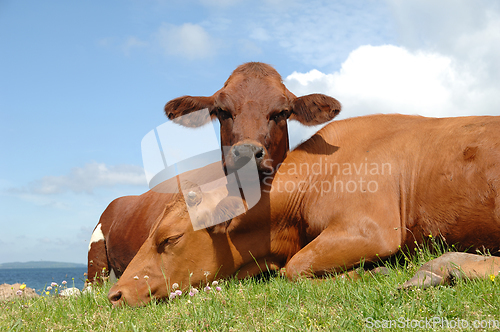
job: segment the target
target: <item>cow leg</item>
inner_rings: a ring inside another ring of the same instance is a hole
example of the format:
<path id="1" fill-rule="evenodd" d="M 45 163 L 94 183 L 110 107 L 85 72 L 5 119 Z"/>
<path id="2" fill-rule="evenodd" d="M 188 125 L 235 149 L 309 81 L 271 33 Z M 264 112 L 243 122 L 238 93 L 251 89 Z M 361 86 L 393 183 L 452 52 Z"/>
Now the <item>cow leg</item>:
<path id="1" fill-rule="evenodd" d="M 317 237 L 293 256 L 285 266 L 286 274 L 289 279 L 294 279 L 299 276 L 319 276 L 331 272 L 346 271 L 364 262 L 374 262 L 392 255 L 397 252 L 400 241 L 400 233 L 394 228 L 382 228 L 376 223 L 371 220 L 364 220 L 366 221 L 357 223 L 357 227 L 352 227 L 346 230 L 339 230 L 335 228 L 327 228 Z"/>
<path id="2" fill-rule="evenodd" d="M 491 276 L 497 276 L 500 271 L 500 258 L 457 252 L 449 252 L 441 256 L 422 265 L 415 275 L 411 279 L 399 287 L 403 289 L 414 287 L 419 287 L 424 289 L 433 286 L 449 284 L 454 280 L 467 278 L 468 279 L 485 279 Z"/>

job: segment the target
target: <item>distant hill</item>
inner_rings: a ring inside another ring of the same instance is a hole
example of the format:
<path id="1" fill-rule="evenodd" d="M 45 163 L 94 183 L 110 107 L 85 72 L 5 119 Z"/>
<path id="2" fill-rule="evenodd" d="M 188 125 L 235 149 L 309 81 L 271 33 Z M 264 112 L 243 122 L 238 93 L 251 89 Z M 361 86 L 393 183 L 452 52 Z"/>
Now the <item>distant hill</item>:
<path id="1" fill-rule="evenodd" d="M 69 263 L 62 262 L 44 261 L 31 261 L 29 262 L 18 262 L 4 263 L 0 263 L 0 269 L 27 269 L 56 268 L 83 268 L 87 266 L 85 264 Z"/>

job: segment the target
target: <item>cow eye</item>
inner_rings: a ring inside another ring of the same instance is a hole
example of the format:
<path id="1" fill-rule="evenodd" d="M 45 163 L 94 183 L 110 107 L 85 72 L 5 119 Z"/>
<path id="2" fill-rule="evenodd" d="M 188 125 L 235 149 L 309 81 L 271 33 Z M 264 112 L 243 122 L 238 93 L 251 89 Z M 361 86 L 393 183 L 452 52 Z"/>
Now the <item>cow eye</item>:
<path id="1" fill-rule="evenodd" d="M 176 244 L 182 235 L 181 233 L 181 235 L 177 235 L 175 236 L 169 237 L 163 240 L 158 247 L 158 251 L 160 252 L 164 251 L 167 246 L 170 246 Z"/>
<path id="2" fill-rule="evenodd" d="M 283 111 L 273 114 L 270 118 L 270 120 L 274 121 L 275 123 L 279 123 L 279 122 L 288 118 L 289 111 L 287 110 L 281 110 Z"/>
<path id="3" fill-rule="evenodd" d="M 221 121 L 232 118 L 232 114 L 229 112 L 220 108 L 218 108 L 217 111 L 217 116 L 219 120 L 220 121 Z"/>

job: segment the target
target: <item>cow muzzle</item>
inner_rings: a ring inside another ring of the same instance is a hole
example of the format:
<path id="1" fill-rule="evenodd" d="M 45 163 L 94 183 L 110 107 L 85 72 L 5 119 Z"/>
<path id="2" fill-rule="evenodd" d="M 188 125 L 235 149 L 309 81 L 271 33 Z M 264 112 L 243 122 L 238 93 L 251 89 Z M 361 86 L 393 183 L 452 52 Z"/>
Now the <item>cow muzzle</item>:
<path id="1" fill-rule="evenodd" d="M 134 291 L 130 292 L 132 290 L 128 288 L 120 286 L 118 282 L 109 290 L 108 295 L 108 299 L 111 303 L 114 308 L 123 306 L 124 305 L 133 306 L 133 307 L 146 305 L 147 303 L 151 301 L 151 292 L 146 292 L 140 287 Z"/>
<path id="2" fill-rule="evenodd" d="M 110 302 L 111 302 L 113 307 L 117 307 L 121 306 L 124 302 L 123 299 L 123 295 L 121 291 L 119 290 L 115 290 L 114 292 L 113 287 L 108 294 L 108 298 Z"/>
<path id="3" fill-rule="evenodd" d="M 229 170 L 238 169 L 242 167 L 247 164 L 252 157 L 254 157 L 257 165 L 257 169 L 260 171 L 264 170 L 265 166 L 264 160 L 266 159 L 268 153 L 265 147 L 261 144 L 255 141 L 246 140 L 232 146 L 229 150 L 225 155 L 225 165 Z"/>

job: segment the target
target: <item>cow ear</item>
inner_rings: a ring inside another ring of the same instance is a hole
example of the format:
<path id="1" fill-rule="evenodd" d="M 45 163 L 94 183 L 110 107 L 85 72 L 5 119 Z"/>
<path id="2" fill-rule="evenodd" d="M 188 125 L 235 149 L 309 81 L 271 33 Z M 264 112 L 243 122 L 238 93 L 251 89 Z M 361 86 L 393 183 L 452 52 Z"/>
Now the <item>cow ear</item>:
<path id="1" fill-rule="evenodd" d="M 198 127 L 207 123 L 211 120 L 215 119 L 215 115 L 211 114 L 214 107 L 214 96 L 209 97 L 183 96 L 170 101 L 165 105 L 164 110 L 167 117 L 171 120 L 181 125 L 188 127 Z M 204 109 L 208 109 L 208 112 L 196 112 Z"/>
<path id="2" fill-rule="evenodd" d="M 304 125 L 311 126 L 321 124 L 331 120 L 341 111 L 341 104 L 334 98 L 321 94 L 311 94 L 300 97 L 294 99 L 292 113 L 289 119 L 298 121 Z"/>
<path id="3" fill-rule="evenodd" d="M 215 225 L 207 228 L 209 232 L 214 233 L 225 233 L 233 218 L 245 212 L 243 207 L 242 211 L 241 197 L 229 196 L 219 202 L 215 208 L 213 218 Z"/>

